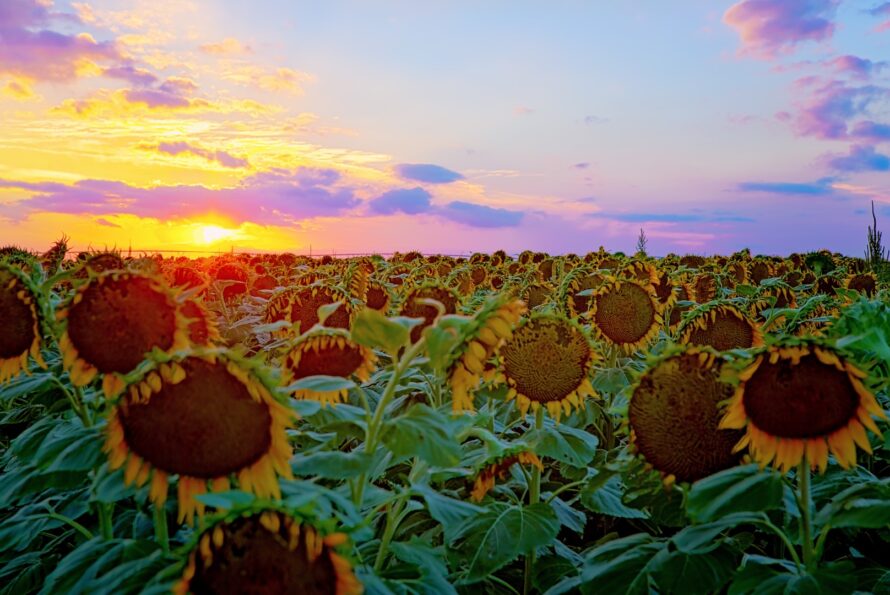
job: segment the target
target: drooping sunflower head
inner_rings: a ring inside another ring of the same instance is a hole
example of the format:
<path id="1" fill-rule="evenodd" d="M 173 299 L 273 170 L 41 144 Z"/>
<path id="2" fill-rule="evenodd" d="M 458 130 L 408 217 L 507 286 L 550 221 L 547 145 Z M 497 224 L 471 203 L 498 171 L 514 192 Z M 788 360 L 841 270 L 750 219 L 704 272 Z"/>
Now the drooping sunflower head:
<path id="1" fill-rule="evenodd" d="M 657 268 L 653 263 L 643 260 L 633 260 L 623 267 L 618 273 L 617 277 L 635 280 L 644 285 L 659 285 L 660 279 Z"/>
<path id="2" fill-rule="evenodd" d="M 877 289 L 877 278 L 875 274 L 870 272 L 864 272 L 860 273 L 855 273 L 848 276 L 845 284 L 846 288 L 863 294 L 869 297 L 873 297 Z"/>
<path id="3" fill-rule="evenodd" d="M 352 302 L 347 293 L 336 286 L 316 284 L 299 290 L 293 293 L 289 316 L 292 323 L 299 323 L 300 334 L 306 332 L 319 323 L 318 309 L 323 306 L 340 302 L 340 306 L 324 320 L 323 326 L 334 328 L 350 328 L 353 312 Z"/>
<path id="4" fill-rule="evenodd" d="M 763 345 L 763 334 L 760 328 L 754 321 L 738 308 L 728 303 L 711 302 L 696 308 L 679 329 L 678 334 L 680 343 L 702 346 L 708 346 L 718 351 L 724 351 L 732 349 L 757 347 Z"/>
<path id="5" fill-rule="evenodd" d="M 377 359 L 373 350 L 352 341 L 347 331 L 340 329 L 330 329 L 322 327 L 317 327 L 300 336 L 291 346 L 282 361 L 282 371 L 286 380 L 292 382 L 311 376 L 321 375 L 348 378 L 354 377 L 363 382 L 368 380 L 375 367 Z M 336 404 L 344 401 L 347 395 L 346 389 L 330 392 L 321 392 L 305 389 L 297 389 L 294 394 L 297 398 L 316 400 L 326 404 Z"/>
<path id="6" fill-rule="evenodd" d="M 0 318 L 4 330 L 0 334 L 0 386 L 23 370 L 28 371 L 28 362 L 30 356 L 42 367 L 47 367 L 40 354 L 41 343 L 39 305 L 37 294 L 26 276 L 16 266 L 0 262 Z"/>
<path id="7" fill-rule="evenodd" d="M 707 259 L 699 255 L 690 254 L 682 256 L 679 260 L 679 263 L 683 266 L 694 269 L 698 269 L 702 267 L 707 263 Z"/>
<path id="8" fill-rule="evenodd" d="M 734 389 L 731 385 L 720 380 L 723 361 L 715 351 L 688 346 L 674 348 L 654 361 L 640 377 L 633 390 L 628 409 L 628 419 L 633 447 L 646 461 L 648 465 L 660 472 L 666 485 L 676 482 L 692 482 L 736 464 L 741 457 L 732 450 L 742 436 L 742 431 L 718 429 L 721 416 L 720 404 L 731 397 Z"/>
<path id="9" fill-rule="evenodd" d="M 58 311 L 57 318 L 65 323 L 65 328 L 59 342 L 62 353 L 63 364 L 75 386 L 85 386 L 99 374 L 103 374 L 103 390 L 107 397 L 116 397 L 124 383 L 123 376 L 136 368 L 151 350 L 170 352 L 189 346 L 185 320 L 170 289 L 160 280 L 154 277 L 135 273 L 112 271 L 92 277 L 78 288 L 65 306 Z"/>
<path id="10" fill-rule="evenodd" d="M 435 306 L 419 302 L 418 299 L 430 299 L 440 302 L 444 308 L 443 314 L 455 314 L 460 301 L 458 294 L 451 288 L 439 282 L 429 282 L 413 287 L 407 288 L 400 310 L 400 315 L 417 318 L 423 318 L 424 322 L 413 327 L 410 337 L 413 344 L 418 341 L 424 329 L 430 325 L 439 315 L 439 311 Z"/>
<path id="11" fill-rule="evenodd" d="M 543 465 L 538 456 L 533 452 L 524 447 L 517 447 L 498 456 L 485 461 L 477 471 L 473 480 L 473 485 L 470 492 L 470 499 L 475 502 L 481 502 L 487 493 L 494 488 L 496 481 L 506 479 L 511 467 L 516 464 L 531 466 L 543 469 Z"/>
<path id="12" fill-rule="evenodd" d="M 195 538 L 181 577 L 172 590 L 174 594 L 232 593 L 330 595 L 360 595 L 364 590 L 354 573 L 350 561 L 341 551 L 348 541 L 346 533 L 327 532 L 305 520 L 280 510 L 271 509 L 262 511 L 247 511 L 242 514 L 230 514 L 208 527 Z"/>
<path id="13" fill-rule="evenodd" d="M 196 346 L 209 346 L 221 343 L 222 339 L 215 321 L 208 309 L 200 299 L 192 298 L 181 303 L 179 307 L 182 316 L 187 324 L 188 336 L 190 343 Z"/>
<path id="14" fill-rule="evenodd" d="M 862 382 L 868 375 L 833 348 L 812 340 L 786 339 L 781 343 L 768 346 L 754 353 L 754 359 L 743 368 L 734 369 L 730 375 L 739 384 L 721 422 L 721 428 L 744 429 L 746 433 L 736 448 L 747 447 L 752 457 L 763 465 L 771 464 L 786 471 L 798 464 L 805 457 L 811 467 L 825 471 L 829 450 L 844 469 L 856 465 L 856 445 L 871 453 L 866 428 L 880 435 L 872 416 L 887 418 L 871 391 Z"/>
<path id="15" fill-rule="evenodd" d="M 718 287 L 716 276 L 712 273 L 708 272 L 699 272 L 692 281 L 692 286 L 694 290 L 694 300 L 699 303 L 705 303 L 713 300 L 717 297 Z"/>
<path id="16" fill-rule="evenodd" d="M 391 302 L 391 295 L 386 285 L 382 282 L 373 278 L 368 283 L 367 289 L 365 295 L 365 303 L 366 307 L 382 312 L 386 312 Z"/>
<path id="17" fill-rule="evenodd" d="M 567 275 L 560 286 L 560 293 L 564 307 L 571 317 L 578 317 L 587 312 L 590 306 L 591 295 L 578 295 L 589 290 L 595 290 L 606 280 L 606 276 L 596 272 L 588 272 L 583 269 L 578 268 Z"/>
<path id="18" fill-rule="evenodd" d="M 521 299 L 527 304 L 528 308 L 532 310 L 549 302 L 552 298 L 554 290 L 552 286 L 548 284 L 536 281 L 532 281 L 524 285 L 520 292 Z"/>
<path id="19" fill-rule="evenodd" d="M 749 282 L 749 273 L 747 264 L 745 261 L 737 260 L 729 261 L 724 268 L 724 271 L 729 279 L 736 285 L 745 284 Z"/>
<path id="20" fill-rule="evenodd" d="M 515 399 L 523 416 L 531 408 L 536 411 L 540 407 L 544 407 L 558 421 L 563 413 L 570 414 L 574 408 L 581 408 L 583 398 L 595 395 L 589 377 L 591 368 L 599 358 L 583 330 L 574 322 L 560 315 L 540 313 L 524 319 L 501 348 L 500 355 L 500 371 L 509 386 L 508 399 Z"/>
<path id="21" fill-rule="evenodd" d="M 643 285 L 635 281 L 614 279 L 607 282 L 594 294 L 589 315 L 593 330 L 597 337 L 605 343 L 619 348 L 628 353 L 647 346 L 657 334 L 663 320 L 661 311 L 651 285 Z"/>
<path id="22" fill-rule="evenodd" d="M 758 258 L 753 260 L 748 268 L 748 277 L 751 283 L 758 285 L 764 280 L 773 276 L 774 270 L 772 263 L 762 258 Z"/>
<path id="23" fill-rule="evenodd" d="M 235 478 L 241 490 L 254 493 L 261 497 L 280 497 L 277 475 L 291 477 L 289 462 L 292 451 L 285 432 L 296 416 L 273 396 L 273 385 L 256 365 L 222 350 L 202 350 L 159 359 L 138 378 L 127 384 L 124 392 L 109 414 L 105 445 L 110 469 L 125 468 L 125 483 L 141 485 L 151 481 L 150 498 L 159 507 L 166 501 L 170 476 L 178 476 L 179 520 L 192 522 L 196 513 L 203 516 L 204 507 L 194 496 L 210 491 L 227 491 Z"/>
<path id="24" fill-rule="evenodd" d="M 462 339 L 446 372 L 453 396 L 453 410 L 457 412 L 474 409 L 473 397 L 481 379 L 485 376 L 489 360 L 497 354 L 504 341 L 511 338 L 515 327 L 526 308 L 524 303 L 504 295 L 500 295 L 489 299 L 460 331 Z"/>

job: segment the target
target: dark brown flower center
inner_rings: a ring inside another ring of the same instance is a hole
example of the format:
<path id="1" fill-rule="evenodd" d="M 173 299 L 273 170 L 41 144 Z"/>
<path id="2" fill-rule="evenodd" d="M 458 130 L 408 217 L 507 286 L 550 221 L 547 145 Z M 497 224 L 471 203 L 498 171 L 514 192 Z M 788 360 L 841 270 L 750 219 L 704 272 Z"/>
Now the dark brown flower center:
<path id="1" fill-rule="evenodd" d="M 445 314 L 452 314 L 456 313 L 457 301 L 453 294 L 443 287 L 427 287 L 415 290 L 411 293 L 401 311 L 401 316 L 423 318 L 424 322 L 414 327 L 411 332 L 411 341 L 416 342 L 420 337 L 423 330 L 433 322 L 439 314 L 438 309 L 433 306 L 415 302 L 417 298 L 433 299 L 445 305 Z"/>
<path id="2" fill-rule="evenodd" d="M 224 476 L 253 464 L 269 450 L 271 443 L 271 415 L 267 406 L 253 400 L 246 387 L 226 370 L 224 363 L 212 364 L 200 359 L 192 358 L 180 363 L 186 371 L 186 379 L 175 385 L 166 384 L 144 404 L 129 404 L 118 413 L 124 429 L 125 439 L 131 450 L 157 468 L 168 473 L 208 479 Z"/>
<path id="3" fill-rule="evenodd" d="M 561 400 L 578 389 L 586 377 L 591 351 L 586 337 L 566 320 L 539 318 L 532 320 L 515 331 L 512 338 L 500 349 L 504 360 L 504 373 L 513 383 L 515 390 L 535 402 L 544 403 Z"/>
<path id="4" fill-rule="evenodd" d="M 291 322 L 300 322 L 300 333 L 306 332 L 319 322 L 317 308 L 340 301 L 345 302 L 325 320 L 324 326 L 332 328 L 349 328 L 349 312 L 345 303 L 347 301 L 346 297 L 336 295 L 330 290 L 326 288 L 317 288 L 311 289 L 307 288 L 296 294 L 291 308 L 290 317 Z"/>
<path id="5" fill-rule="evenodd" d="M 18 357 L 29 350 L 35 338 L 34 329 L 35 319 L 30 306 L 18 297 L 17 293 L 25 289 L 21 282 L 17 281 L 9 288 L 12 279 L 10 275 L 0 272 L 0 320 L 2 320 L 3 330 L 0 334 L 0 358 L 11 358 Z"/>
<path id="6" fill-rule="evenodd" d="M 721 415 L 717 404 L 733 395 L 732 386 L 719 382 L 719 364 L 710 369 L 702 367 L 696 354 L 683 354 L 666 360 L 644 374 L 629 403 L 629 420 L 635 436 L 635 444 L 648 463 L 663 473 L 674 475 L 677 480 L 691 482 L 736 464 L 740 456 L 732 454 L 733 447 L 743 435 L 740 430 L 717 430 Z"/>
<path id="7" fill-rule="evenodd" d="M 596 296 L 596 312 L 594 318 L 594 322 L 603 334 L 614 343 L 623 345 L 636 343 L 645 337 L 650 330 L 655 321 L 656 310 L 652 299 L 644 288 L 634 283 L 620 283 L 603 294 Z"/>
<path id="8" fill-rule="evenodd" d="M 173 345 L 176 326 L 176 308 L 167 295 L 154 288 L 150 279 L 145 277 L 126 276 L 115 279 L 109 276 L 92 282 L 84 291 L 80 302 L 71 306 L 68 315 L 68 335 L 81 358 L 104 373 L 116 372 L 127 373 L 134 369 L 144 358 L 146 353 L 157 347 L 165 351 Z"/>
<path id="9" fill-rule="evenodd" d="M 358 346 L 347 344 L 342 347 L 329 344 L 316 350 L 310 349 L 301 353 L 299 363 L 294 367 L 288 358 L 288 365 L 295 380 L 315 375 L 322 375 L 335 376 L 347 378 L 357 371 L 364 359 L 361 350 Z"/>
<path id="10" fill-rule="evenodd" d="M 719 351 L 723 351 L 738 348 L 748 348 L 754 346 L 755 332 L 753 326 L 749 321 L 739 318 L 729 312 L 722 310 L 717 310 L 715 318 L 712 322 L 708 313 L 701 314 L 705 320 L 705 328 L 694 328 L 689 335 L 687 342 L 696 345 L 705 345 L 710 346 Z"/>
<path id="11" fill-rule="evenodd" d="M 223 545 L 214 551 L 213 562 L 206 568 L 200 555 L 195 556 L 196 567 L 195 574 L 189 585 L 189 590 L 196 595 L 207 595 L 225 593 L 256 595 L 298 594 L 305 595 L 334 595 L 337 591 L 337 573 L 330 558 L 328 546 L 322 546 L 322 553 L 311 561 L 306 541 L 308 532 L 315 530 L 302 526 L 297 548 L 292 550 L 288 547 L 289 536 L 283 522 L 281 528 L 276 534 L 271 532 L 261 525 L 256 517 L 234 520 L 225 529 L 225 539 Z"/>
<path id="12" fill-rule="evenodd" d="M 792 365 L 791 360 L 781 359 L 773 365 L 766 358 L 744 386 L 743 401 L 746 414 L 757 428 L 774 436 L 786 438 L 806 438 L 826 436 L 843 427 L 855 416 L 860 399 L 846 372 L 820 362 L 814 353 L 801 357 L 799 365 Z"/>

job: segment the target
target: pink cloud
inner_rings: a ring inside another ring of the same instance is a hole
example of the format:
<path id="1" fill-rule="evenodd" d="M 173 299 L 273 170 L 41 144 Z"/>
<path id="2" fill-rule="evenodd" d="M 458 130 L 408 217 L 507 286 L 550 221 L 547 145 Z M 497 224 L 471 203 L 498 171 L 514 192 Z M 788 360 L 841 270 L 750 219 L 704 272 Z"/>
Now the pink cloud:
<path id="1" fill-rule="evenodd" d="M 44 3 L 33 0 L 3 0 L 0 5 L 0 72 L 16 75 L 26 79 L 59 82 L 67 82 L 77 78 L 79 66 L 85 61 L 104 62 L 114 62 L 121 59 L 120 51 L 114 42 L 97 42 L 88 32 L 72 35 L 61 33 L 48 29 L 53 21 L 64 20 L 80 22 L 75 15 L 50 12 Z"/>
<path id="2" fill-rule="evenodd" d="M 178 155 L 183 153 L 196 155 L 205 159 L 216 162 L 225 167 L 232 168 L 241 168 L 249 166 L 248 159 L 237 157 L 225 151 L 219 150 L 209 150 L 197 145 L 182 141 L 178 142 L 162 142 L 157 145 L 156 150 L 160 152 L 172 155 Z"/>
<path id="3" fill-rule="evenodd" d="M 832 19 L 839 0 L 742 0 L 732 6 L 724 13 L 723 22 L 739 31 L 742 43 L 741 53 L 771 60 L 778 55 L 792 52 L 797 44 L 806 41 L 823 41 L 832 37 L 835 27 Z"/>
<path id="4" fill-rule="evenodd" d="M 875 85 L 851 86 L 842 81 L 835 80 L 826 83 L 817 88 L 806 92 L 806 98 L 797 104 L 797 111 L 792 124 L 795 133 L 801 136 L 811 136 L 822 139 L 845 139 L 851 136 L 867 137 L 867 132 L 861 126 L 869 123 L 881 126 L 868 120 L 857 122 L 851 133 L 850 127 L 854 119 L 866 115 L 871 104 L 890 96 L 890 90 Z"/>

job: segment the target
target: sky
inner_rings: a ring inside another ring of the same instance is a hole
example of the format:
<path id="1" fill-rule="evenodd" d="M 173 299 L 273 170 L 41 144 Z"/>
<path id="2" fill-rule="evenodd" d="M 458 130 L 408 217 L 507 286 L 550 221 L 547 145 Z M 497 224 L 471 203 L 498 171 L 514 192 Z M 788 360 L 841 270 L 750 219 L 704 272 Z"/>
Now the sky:
<path id="1" fill-rule="evenodd" d="M 824 249 L 862 256 L 874 200 L 880 226 L 890 230 L 890 2 L 863 0 L 500 1 L 188 0 L 0 0 L 0 242 L 43 251 L 65 233 L 76 249 L 283 251 L 344 254 L 415 250 L 453 254 L 498 250 L 584 253 L 598 249 L 632 251 L 642 228 L 651 254 L 725 254 L 748 247 L 753 253 L 778 254 Z"/>

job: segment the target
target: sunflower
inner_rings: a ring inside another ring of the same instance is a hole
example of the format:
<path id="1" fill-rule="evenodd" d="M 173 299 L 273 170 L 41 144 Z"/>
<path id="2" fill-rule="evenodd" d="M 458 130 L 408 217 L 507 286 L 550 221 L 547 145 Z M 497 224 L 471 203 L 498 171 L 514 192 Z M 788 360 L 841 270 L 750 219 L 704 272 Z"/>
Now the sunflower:
<path id="1" fill-rule="evenodd" d="M 504 480 L 511 467 L 516 464 L 533 466 L 543 471 L 543 464 L 535 453 L 525 450 L 515 452 L 498 457 L 485 463 L 475 476 L 470 494 L 470 499 L 475 502 L 480 502 L 490 490 L 494 488 L 497 479 Z"/>
<path id="2" fill-rule="evenodd" d="M 377 358 L 371 349 L 353 342 L 345 330 L 316 327 L 298 338 L 285 356 L 282 363 L 283 374 L 287 381 L 296 381 L 309 376 L 322 375 L 349 378 L 354 376 L 364 383 L 368 380 L 375 367 Z M 334 404 L 343 402 L 348 394 L 346 389 L 333 392 L 318 392 L 306 389 L 300 389 L 295 392 L 296 398 L 316 400 L 326 404 Z"/>
<path id="3" fill-rule="evenodd" d="M 692 482 L 736 464 L 741 457 L 732 450 L 743 434 L 740 430 L 718 430 L 721 413 L 718 405 L 732 396 L 733 386 L 720 380 L 722 361 L 719 354 L 711 350 L 688 346 L 675 348 L 650 365 L 637 382 L 630 398 L 628 420 L 633 448 L 646 460 L 647 465 L 660 472 L 666 485 L 672 485 L 675 481 Z"/>
<path id="4" fill-rule="evenodd" d="M 534 281 L 528 284 L 524 287 L 520 293 L 522 299 L 527 305 L 530 310 L 547 303 L 551 300 L 553 292 L 553 288 L 548 284 Z"/>
<path id="5" fill-rule="evenodd" d="M 155 349 L 170 352 L 187 347 L 188 341 L 184 320 L 169 289 L 155 278 L 135 273 L 112 271 L 91 278 L 78 288 L 67 304 L 57 312 L 57 318 L 66 324 L 59 342 L 64 366 L 75 386 L 83 386 L 89 383 L 99 374 L 103 374 L 103 392 L 109 398 L 117 396 L 124 385 L 123 376 L 136 368 L 145 358 L 147 353 Z"/>
<path id="6" fill-rule="evenodd" d="M 758 258 L 751 262 L 750 266 L 748 268 L 748 278 L 753 285 L 758 285 L 765 279 L 772 277 L 775 272 L 771 263 L 765 260 Z"/>
<path id="7" fill-rule="evenodd" d="M 608 344 L 620 348 L 628 353 L 646 346 L 657 334 L 663 318 L 651 285 L 643 285 L 635 281 L 611 279 L 594 294 L 591 309 L 589 314 L 595 335 Z"/>
<path id="8" fill-rule="evenodd" d="M 459 296 L 455 291 L 446 285 L 433 282 L 410 288 L 407 292 L 399 314 L 408 317 L 421 318 L 425 321 L 413 327 L 411 332 L 410 339 L 413 344 L 419 340 L 424 329 L 432 324 L 439 315 L 439 311 L 436 307 L 415 302 L 419 298 L 432 299 L 441 303 L 444 307 L 444 314 L 455 314 L 459 303 Z"/>
<path id="9" fill-rule="evenodd" d="M 597 289 L 603 282 L 607 278 L 603 275 L 598 273 L 587 273 L 579 269 L 566 277 L 561 287 L 562 301 L 567 312 L 573 317 L 577 317 L 587 312 L 589 308 L 591 300 L 591 296 L 587 295 L 578 295 L 581 291 Z"/>
<path id="10" fill-rule="evenodd" d="M 718 288 L 715 274 L 705 272 L 697 274 L 693 281 L 694 297 L 695 301 L 702 304 L 713 300 L 717 297 Z"/>
<path id="11" fill-rule="evenodd" d="M 300 333 L 304 333 L 320 322 L 318 315 L 318 309 L 322 306 L 332 304 L 339 301 L 341 305 L 324 321 L 323 326 L 333 328 L 349 328 L 353 312 L 352 303 L 347 293 L 340 289 L 332 286 L 314 285 L 301 289 L 293 294 L 293 299 L 290 310 L 290 322 L 295 323 L 300 322 L 299 329 Z"/>
<path id="12" fill-rule="evenodd" d="M 865 429 L 880 433 L 871 415 L 887 419 L 873 394 L 862 384 L 866 374 L 833 349 L 812 341 L 787 340 L 782 344 L 770 346 L 759 351 L 752 363 L 734 373 L 739 385 L 720 424 L 721 428 L 747 430 L 735 449 L 748 448 L 753 458 L 764 465 L 771 464 L 786 471 L 800 463 L 804 455 L 812 467 L 824 472 L 830 450 L 842 467 L 848 468 L 856 465 L 856 445 L 871 454 L 871 449 Z"/>
<path id="13" fill-rule="evenodd" d="M 265 497 L 281 497 L 276 475 L 291 477 L 289 461 L 292 452 L 286 433 L 295 415 L 272 396 L 272 386 L 256 369 L 222 350 L 204 350 L 155 361 L 152 369 L 130 384 L 109 414 L 104 450 L 108 453 L 110 469 L 125 467 L 125 482 L 141 486 L 150 480 L 150 498 L 159 508 L 166 502 L 169 476 L 178 475 L 179 521 L 187 520 L 190 525 L 196 513 L 203 516 L 204 506 L 194 498 L 206 491 L 228 491 L 231 477 L 236 477 L 241 489 Z"/>
<path id="14" fill-rule="evenodd" d="M 218 329 L 210 313 L 202 301 L 194 299 L 189 299 L 180 304 L 180 312 L 187 323 L 188 337 L 191 344 L 197 346 L 210 346 L 221 342 L 222 340 Z"/>
<path id="15" fill-rule="evenodd" d="M 367 307 L 384 313 L 388 308 L 391 301 L 391 297 L 389 292 L 385 285 L 381 282 L 376 280 L 369 280 L 364 300 Z"/>
<path id="16" fill-rule="evenodd" d="M 724 351 L 737 348 L 749 348 L 763 346 L 763 335 L 758 325 L 735 306 L 728 304 L 718 304 L 713 303 L 698 307 L 691 318 L 687 318 L 679 330 L 678 334 L 680 343 L 704 346 L 709 346 L 718 351 Z"/>
<path id="17" fill-rule="evenodd" d="M 570 414 L 573 407 L 580 408 L 584 397 L 596 395 L 588 377 L 593 364 L 599 359 L 588 338 L 576 323 L 556 314 L 536 314 L 521 322 L 500 350 L 500 368 L 503 378 L 510 387 L 507 396 L 508 400 L 516 399 L 520 411 L 524 416 L 530 407 L 535 411 L 543 405 L 558 422 L 563 412 Z"/>
<path id="18" fill-rule="evenodd" d="M 874 297 L 877 287 L 877 276 L 873 273 L 856 273 L 848 276 L 845 285 L 846 288 L 852 290 L 862 293 L 869 297 Z"/>
<path id="19" fill-rule="evenodd" d="M 29 354 L 42 368 L 47 368 L 40 354 L 41 339 L 39 327 L 38 304 L 37 298 L 26 277 L 15 268 L 4 263 L 0 263 L 0 316 L 4 329 L 0 337 L 0 385 L 23 370 L 28 371 Z"/>
<path id="20" fill-rule="evenodd" d="M 206 529 L 196 538 L 181 577 L 172 590 L 175 595 L 214 593 L 296 593 L 310 595 L 358 595 L 364 591 L 347 558 L 336 551 L 349 541 L 345 533 L 322 533 L 316 526 L 278 510 L 267 510 L 237 516 L 229 515 Z"/>
<path id="21" fill-rule="evenodd" d="M 452 389 L 454 413 L 474 410 L 473 395 L 482 377 L 486 376 L 486 365 L 505 341 L 511 338 L 515 326 L 526 309 L 523 302 L 505 297 L 499 296 L 489 300 L 473 318 L 473 322 L 464 329 L 465 336 L 447 371 L 448 380 Z"/>
<path id="22" fill-rule="evenodd" d="M 654 264 L 644 261 L 636 260 L 629 263 L 616 275 L 621 278 L 625 278 L 635 280 L 645 285 L 658 285 L 660 282 L 659 272 Z"/>

